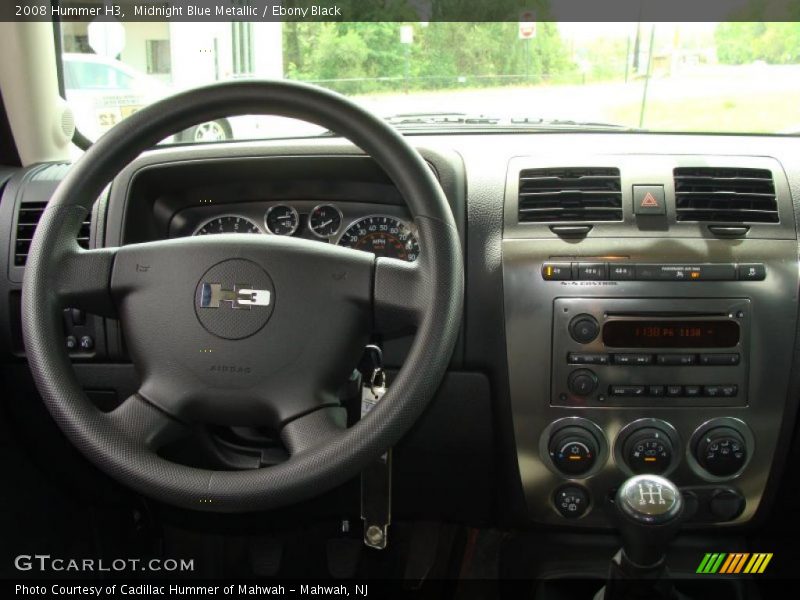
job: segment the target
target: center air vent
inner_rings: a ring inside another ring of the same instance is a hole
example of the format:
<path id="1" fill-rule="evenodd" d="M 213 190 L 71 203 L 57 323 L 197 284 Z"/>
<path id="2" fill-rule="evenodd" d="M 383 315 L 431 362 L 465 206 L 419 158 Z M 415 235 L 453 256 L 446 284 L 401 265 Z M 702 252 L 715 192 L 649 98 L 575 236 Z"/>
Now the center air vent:
<path id="1" fill-rule="evenodd" d="M 602 167 L 561 168 L 527 169 L 520 172 L 518 214 L 519 222 L 540 223 L 622 221 L 622 205 L 620 175 L 619 169 Z"/>
<path id="2" fill-rule="evenodd" d="M 16 229 L 14 257 L 14 265 L 19 266 L 25 266 L 33 236 L 39 221 L 48 203 L 38 202 L 26 202 L 21 204 L 19 210 Z M 82 223 L 78 237 L 78 242 L 81 247 L 88 249 L 89 245 L 91 226 L 89 214 Z"/>
<path id="3" fill-rule="evenodd" d="M 766 169 L 697 167 L 683 167 L 673 169 L 676 199 L 676 217 L 678 221 L 696 221 L 722 223 L 778 223 L 779 219 L 775 189 L 771 171 Z"/>

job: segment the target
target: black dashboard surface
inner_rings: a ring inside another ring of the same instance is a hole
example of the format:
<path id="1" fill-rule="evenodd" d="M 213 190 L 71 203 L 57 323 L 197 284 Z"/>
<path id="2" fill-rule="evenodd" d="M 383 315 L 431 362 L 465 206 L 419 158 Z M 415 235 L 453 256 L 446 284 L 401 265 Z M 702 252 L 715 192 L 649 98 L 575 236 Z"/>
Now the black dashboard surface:
<path id="1" fill-rule="evenodd" d="M 474 511 L 464 518 L 490 518 L 498 522 L 526 522 L 526 499 L 522 492 L 508 376 L 503 271 L 504 210 L 510 161 L 516 157 L 568 166 L 601 155 L 636 156 L 646 152 L 657 155 L 756 156 L 776 158 L 785 173 L 796 214 L 800 198 L 800 139 L 779 137 L 580 133 L 418 136 L 411 139 L 434 170 L 451 204 L 462 238 L 466 268 L 466 298 L 461 339 L 451 363 L 451 375 L 429 419 L 421 421 L 409 453 L 419 459 L 427 446 L 444 457 L 442 465 L 462 464 L 464 468 L 447 479 L 452 488 L 444 500 L 475 494 Z M 92 216 L 92 247 L 125 244 L 191 234 L 206 218 L 235 213 L 248 206 L 263 214 L 271 203 L 296 204 L 301 213 L 325 202 L 343 206 L 354 217 L 380 213 L 406 218 L 402 198 L 379 168 L 349 143 L 328 138 L 316 140 L 256 142 L 162 148 L 145 154 L 123 170 L 97 204 Z M 53 166 L 46 186 L 26 191 L 29 170 L 18 170 L 6 187 L 0 205 L 0 227 L 9 241 L 9 253 L 0 257 L 5 276 L 0 291 L 0 350 L 5 364 L 14 364 L 14 378 L 24 371 L 19 335 L 19 270 L 13 264 L 13 243 L 19 203 L 47 199 L 66 167 Z M 78 373 L 94 391 L 115 387 L 113 381 L 104 380 L 102 368 L 112 363 L 126 364 L 124 344 L 114 321 L 95 322 L 97 343 L 92 352 L 75 356 L 83 364 Z M 400 365 L 407 339 L 386 341 L 390 364 Z M 443 500 L 438 510 L 449 510 Z M 669 243 L 681 244 L 679 237 Z"/>

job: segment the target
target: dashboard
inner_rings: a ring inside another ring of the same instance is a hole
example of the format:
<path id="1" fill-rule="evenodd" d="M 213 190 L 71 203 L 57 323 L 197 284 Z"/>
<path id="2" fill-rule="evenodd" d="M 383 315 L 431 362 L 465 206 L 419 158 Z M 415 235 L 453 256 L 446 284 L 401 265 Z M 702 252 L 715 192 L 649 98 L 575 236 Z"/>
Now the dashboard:
<path id="1" fill-rule="evenodd" d="M 787 461 L 798 408 L 798 214 L 800 202 L 800 140 L 789 138 L 615 133 L 544 133 L 532 134 L 421 136 L 410 137 L 443 185 L 461 236 L 466 268 L 466 302 L 459 340 L 441 391 L 398 455 L 397 505 L 418 514 L 433 512 L 468 521 L 550 526 L 569 530 L 611 528 L 609 497 L 631 473 L 658 473 L 672 478 L 689 499 L 691 528 L 730 528 L 754 523 L 770 511 Z M 158 148 L 141 156 L 122 171 L 86 218 L 86 247 L 114 246 L 177 237 L 226 233 L 287 236 L 340 245 L 412 261 L 424 253 L 401 195 L 376 163 L 342 140 L 322 139 Z M 40 165 L 15 173 L 2 192 L 0 223 L 10 240 L 0 303 L 0 351 L 8 364 L 23 362 L 19 301 L 28 234 L 68 165 Z M 64 337 L 87 390 L 125 395 L 119 373 L 129 366 L 123 336 L 115 320 L 65 312 Z M 389 367 L 401 365 L 411 339 L 405 334 L 380 339 Z"/>

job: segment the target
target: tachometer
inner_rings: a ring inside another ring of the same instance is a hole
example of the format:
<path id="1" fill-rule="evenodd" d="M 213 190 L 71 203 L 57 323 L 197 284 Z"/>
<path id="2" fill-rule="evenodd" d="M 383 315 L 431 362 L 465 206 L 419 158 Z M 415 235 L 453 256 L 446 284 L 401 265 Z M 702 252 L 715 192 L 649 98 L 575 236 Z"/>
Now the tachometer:
<path id="1" fill-rule="evenodd" d="M 411 262 L 416 260 L 420 252 L 418 242 L 408 225 L 399 219 L 389 216 L 379 215 L 365 217 L 352 224 L 344 233 L 338 243 L 340 245 L 373 253 L 379 256 L 401 259 Z"/>
<path id="2" fill-rule="evenodd" d="M 195 231 L 194 235 L 203 235 L 229 233 L 241 233 L 260 234 L 262 232 L 256 223 L 247 218 L 233 215 L 226 215 L 224 216 L 216 217 L 206 222 Z"/>

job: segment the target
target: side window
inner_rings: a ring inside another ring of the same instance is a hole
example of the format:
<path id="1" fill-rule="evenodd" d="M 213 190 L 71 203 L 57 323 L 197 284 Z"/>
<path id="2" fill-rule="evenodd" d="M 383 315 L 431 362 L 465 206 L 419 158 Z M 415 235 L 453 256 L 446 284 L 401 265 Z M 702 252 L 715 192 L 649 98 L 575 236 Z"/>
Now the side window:
<path id="1" fill-rule="evenodd" d="M 133 88 L 133 78 L 116 67 L 100 63 L 77 61 L 68 63 L 65 72 L 65 83 L 69 89 L 98 90 L 125 90 Z"/>
<path id="2" fill-rule="evenodd" d="M 70 61 L 65 61 L 63 64 L 63 70 L 64 82 L 65 90 L 73 90 L 78 88 L 73 71 L 73 63 Z"/>
<path id="3" fill-rule="evenodd" d="M 114 68 L 114 89 L 131 90 L 134 86 L 134 78 L 121 70 Z"/>

